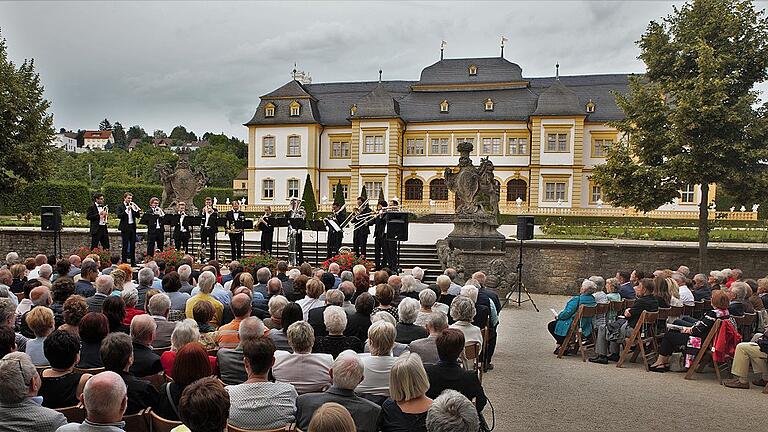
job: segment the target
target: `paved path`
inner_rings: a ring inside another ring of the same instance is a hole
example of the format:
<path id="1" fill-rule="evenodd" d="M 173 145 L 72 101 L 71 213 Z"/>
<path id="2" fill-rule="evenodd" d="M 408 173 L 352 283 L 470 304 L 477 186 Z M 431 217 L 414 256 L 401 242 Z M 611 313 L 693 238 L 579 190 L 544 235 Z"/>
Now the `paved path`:
<path id="1" fill-rule="evenodd" d="M 541 311 L 536 313 L 530 303 L 509 306 L 502 312 L 497 350 L 493 362 L 496 368 L 484 376 L 483 385 L 496 410 L 496 431 L 718 431 L 765 430 L 765 408 L 768 398 L 757 389 L 737 390 L 718 385 L 713 372 L 695 376 L 693 381 L 683 380 L 683 374 L 670 372 L 663 374 L 645 372 L 641 364 L 629 364 L 620 369 L 613 364 L 603 365 L 582 362 L 580 357 L 568 357 L 558 360 L 552 353 L 555 344 L 545 327 L 552 317 L 549 307 L 561 310 L 568 298 L 560 296 L 534 295 L 534 300 Z M 490 408 L 483 411 L 490 423 Z"/>

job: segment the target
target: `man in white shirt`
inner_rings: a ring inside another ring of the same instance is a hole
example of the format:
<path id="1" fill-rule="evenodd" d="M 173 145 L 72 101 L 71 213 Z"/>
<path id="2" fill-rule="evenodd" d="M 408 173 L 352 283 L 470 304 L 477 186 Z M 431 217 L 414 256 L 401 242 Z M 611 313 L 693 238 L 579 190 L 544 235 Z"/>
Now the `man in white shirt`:
<path id="1" fill-rule="evenodd" d="M 693 306 L 695 300 L 692 292 L 687 286 L 685 282 L 685 278 L 682 273 L 677 272 L 673 272 L 672 278 L 678 286 L 681 301 L 684 305 L 689 306 Z"/>
<path id="2" fill-rule="evenodd" d="M 27 280 L 35 279 L 39 277 L 39 272 L 42 265 L 47 263 L 47 259 L 46 255 L 40 254 L 35 256 L 35 268 L 31 270 L 27 276 Z"/>

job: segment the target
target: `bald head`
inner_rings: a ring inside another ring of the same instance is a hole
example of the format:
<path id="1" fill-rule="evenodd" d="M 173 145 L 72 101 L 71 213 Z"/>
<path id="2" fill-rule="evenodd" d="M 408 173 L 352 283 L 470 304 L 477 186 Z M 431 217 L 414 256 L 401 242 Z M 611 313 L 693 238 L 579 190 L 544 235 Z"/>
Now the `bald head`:
<path id="1" fill-rule="evenodd" d="M 45 286 L 39 286 L 34 288 L 30 292 L 30 299 L 32 303 L 36 306 L 47 306 L 51 304 L 52 300 L 50 294 L 50 290 Z"/>
<path id="2" fill-rule="evenodd" d="M 131 321 L 130 328 L 130 334 L 134 342 L 146 346 L 150 346 L 154 340 L 157 326 L 153 316 L 146 314 L 136 315 Z"/>
<path id="3" fill-rule="evenodd" d="M 90 422 L 97 423 L 115 423 L 121 421 L 127 405 L 127 391 L 126 386 L 122 378 L 116 373 L 110 371 L 106 371 L 95 375 L 87 381 L 83 391 L 82 398 L 87 414 L 87 418 Z"/>
<path id="4" fill-rule="evenodd" d="M 388 284 L 394 288 L 396 292 L 399 292 L 402 286 L 402 282 L 401 277 L 396 275 L 393 275 L 388 278 L 387 283 Z"/>
<path id="5" fill-rule="evenodd" d="M 486 284 L 485 283 L 486 276 L 484 272 L 479 271 L 474 273 L 473 272 L 472 278 L 476 280 L 482 285 Z"/>
<path id="6" fill-rule="evenodd" d="M 79 267 L 81 263 L 81 259 L 78 255 L 74 255 L 74 254 L 69 256 L 69 261 L 72 266 L 74 266 Z"/>
<path id="7" fill-rule="evenodd" d="M 35 265 L 38 267 L 42 266 L 42 265 L 47 263 L 47 256 L 42 254 L 39 254 L 35 256 Z"/>
<path id="8" fill-rule="evenodd" d="M 106 295 L 109 295 L 114 289 L 114 279 L 109 275 L 101 275 L 96 278 L 94 285 L 96 292 Z"/>
<path id="9" fill-rule="evenodd" d="M 269 295 L 278 295 L 282 293 L 282 282 L 276 277 L 274 277 L 269 280 L 267 284 L 268 292 Z"/>
<path id="10" fill-rule="evenodd" d="M 247 317 L 251 314 L 251 299 L 246 293 L 241 293 L 234 296 L 231 303 L 231 308 L 234 316 L 241 319 Z"/>

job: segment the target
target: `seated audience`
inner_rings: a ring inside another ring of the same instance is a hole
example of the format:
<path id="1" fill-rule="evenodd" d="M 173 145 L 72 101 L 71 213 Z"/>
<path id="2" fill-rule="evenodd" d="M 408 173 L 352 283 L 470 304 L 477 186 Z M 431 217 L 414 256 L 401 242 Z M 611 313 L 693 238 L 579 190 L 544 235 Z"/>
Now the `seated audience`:
<path id="1" fill-rule="evenodd" d="M 427 330 L 422 326 L 414 324 L 419 312 L 419 302 L 413 298 L 407 297 L 398 304 L 398 313 L 399 321 L 396 327 L 397 335 L 396 342 L 404 344 L 408 344 L 414 340 L 423 338 L 428 336 Z"/>
<path id="2" fill-rule="evenodd" d="M 88 312 L 88 307 L 84 297 L 77 295 L 72 295 L 63 303 L 62 310 L 63 323 L 57 329 L 66 331 L 76 336 L 79 336 L 79 324 L 82 319 Z"/>
<path id="3" fill-rule="evenodd" d="M 344 336 L 343 333 L 347 325 L 347 315 L 343 308 L 339 306 L 327 306 L 324 310 L 323 314 L 324 320 L 324 326 L 327 330 L 327 335 L 316 338 L 313 352 L 329 354 L 335 358 L 343 351 L 348 350 L 352 350 L 358 353 L 363 352 L 363 342 L 355 336 Z"/>
<path id="4" fill-rule="evenodd" d="M 129 372 L 133 357 L 132 340 L 127 334 L 120 332 L 112 332 L 103 340 L 100 351 L 103 364 L 106 370 L 116 373 L 121 377 L 127 389 L 127 407 L 125 410 L 125 415 L 135 414 L 144 409 L 155 405 L 158 397 L 157 391 L 153 385 L 147 381 L 139 379 Z M 103 372 L 94 376 L 96 377 L 102 376 Z"/>
<path id="5" fill-rule="evenodd" d="M 200 344 L 207 350 L 217 349 L 218 347 L 216 343 L 216 328 L 209 323 L 215 314 L 215 310 L 213 306 L 210 302 L 203 301 L 196 303 L 193 309 L 193 315 L 198 327 L 200 334 Z"/>
<path id="6" fill-rule="evenodd" d="M 234 296 L 231 302 L 230 306 L 234 319 L 230 322 L 221 326 L 217 331 L 215 339 L 217 345 L 221 348 L 235 348 L 239 343 L 239 327 L 242 320 L 250 316 L 252 310 L 250 297 L 243 292 Z"/>
<path id="7" fill-rule="evenodd" d="M 694 297 L 694 301 L 701 301 L 705 299 L 710 299 L 712 291 L 707 281 L 707 277 L 703 274 L 699 273 L 693 277 L 693 285 L 692 292 Z"/>
<path id="8" fill-rule="evenodd" d="M 15 264 L 10 267 L 12 278 L 12 282 L 10 285 L 11 291 L 14 293 L 22 293 L 24 292 L 23 288 L 25 283 L 28 281 L 26 276 L 27 270 L 24 264 L 18 263 L 20 264 Z"/>
<path id="9" fill-rule="evenodd" d="M 549 331 L 557 342 L 555 353 L 556 355 L 560 348 L 577 313 L 580 305 L 593 306 L 597 305 L 593 295 L 596 289 L 595 283 L 587 279 L 582 282 L 579 293 L 571 298 L 567 303 L 565 307 L 557 316 L 555 320 L 550 322 L 548 326 Z M 591 318 L 583 318 L 579 324 L 586 338 L 590 336 L 592 329 L 592 322 Z M 465 331 L 465 337 L 468 342 L 474 340 L 471 338 L 466 338 L 467 335 Z M 453 304 L 451 313 L 453 314 Z"/>
<path id="10" fill-rule="evenodd" d="M 351 314 L 355 312 L 355 308 L 352 302 L 355 293 L 355 289 L 354 284 L 350 281 L 345 280 L 340 284 L 338 289 L 341 291 L 344 296 L 344 300 L 342 306 L 347 314 Z"/>
<path id="11" fill-rule="evenodd" d="M 55 321 L 57 328 L 64 323 L 63 316 L 63 304 L 68 298 L 74 294 L 75 286 L 73 281 L 69 277 L 64 277 L 53 283 L 52 290 L 52 304 L 49 306 L 54 312 Z"/>
<path id="12" fill-rule="evenodd" d="M 325 287 L 321 281 L 316 278 L 311 278 L 306 285 L 306 296 L 301 300 L 295 302 L 302 308 L 303 314 L 303 320 L 307 322 L 309 315 L 309 311 L 313 309 L 323 307 L 325 303 L 319 298 L 325 293 Z"/>
<path id="13" fill-rule="evenodd" d="M 459 391 L 470 400 L 474 400 L 477 408 L 477 412 L 481 413 L 487 402 L 487 398 L 480 383 L 476 372 L 471 370 L 463 370 L 459 362 L 464 349 L 465 343 L 463 333 L 455 329 L 447 329 L 435 339 L 438 352 L 439 360 L 436 364 L 424 366 L 429 380 L 429 389 L 426 393 L 427 396 L 434 399 L 447 389 Z"/>
<path id="14" fill-rule="evenodd" d="M 718 290 L 725 286 L 726 281 L 726 277 L 723 272 L 715 270 L 709 273 L 708 280 L 708 284 L 711 291 Z"/>
<path id="15" fill-rule="evenodd" d="M 219 349 L 217 353 L 217 363 L 219 367 L 219 372 L 221 380 L 227 385 L 241 384 L 247 380 L 247 374 L 244 367 L 243 358 L 243 342 L 265 335 L 265 328 L 262 321 L 256 317 L 249 317 L 242 321 L 240 327 L 240 343 L 235 349 Z M 301 316 L 300 307 L 297 315 Z"/>
<path id="16" fill-rule="evenodd" d="M 756 280 L 750 278 L 743 281 L 749 286 L 747 298 L 746 297 L 747 302 L 751 304 L 756 312 L 763 310 L 765 307 L 758 293 L 759 288 Z"/>
<path id="17" fill-rule="evenodd" d="M 15 338 L 16 335 L 12 327 L 5 324 L 0 324 L 0 358 L 4 357 L 7 354 L 16 351 L 17 349 Z"/>
<path id="18" fill-rule="evenodd" d="M 418 299 L 419 292 L 422 290 L 421 284 L 411 275 L 405 275 L 401 277 L 401 287 L 400 294 L 404 297 L 412 298 L 414 300 Z"/>
<path id="19" fill-rule="evenodd" d="M 171 336 L 171 349 L 163 353 L 160 358 L 165 374 L 170 377 L 173 377 L 172 372 L 177 352 L 184 346 L 191 343 L 199 344 L 199 340 L 200 336 L 197 324 L 193 319 L 186 319 L 177 324 Z M 217 371 L 216 366 L 217 366 L 216 357 L 209 356 L 212 371 Z"/>
<path id="20" fill-rule="evenodd" d="M 758 288 L 757 292 L 759 297 L 763 303 L 764 309 L 768 309 L 768 278 L 762 278 L 757 280 Z"/>
<path id="21" fill-rule="evenodd" d="M 480 427 L 480 423 L 478 413 L 470 400 L 460 393 L 453 390 L 447 390 L 434 399 L 432 405 L 428 411 L 426 421 L 426 428 L 427 432 L 477 432 Z"/>
<path id="22" fill-rule="evenodd" d="M 455 297 L 452 303 L 450 312 L 454 322 L 450 327 L 460 330 L 464 333 L 466 344 L 479 343 L 482 348 L 482 334 L 480 329 L 471 323 L 476 313 L 476 304 L 469 298 L 462 295 Z M 588 296 L 591 301 L 594 302 L 591 292 Z M 465 366 L 469 367 L 469 363 L 465 362 Z"/>
<path id="23" fill-rule="evenodd" d="M 371 324 L 380 321 L 385 321 L 391 323 L 396 329 L 397 323 L 394 317 L 387 312 L 378 312 L 371 316 Z M 403 343 L 395 342 L 392 351 L 392 355 L 396 357 L 408 350 L 408 345 Z M 370 350 L 368 340 L 366 340 L 364 344 L 364 352 L 368 353 Z M 397 329 L 396 331 L 396 337 L 397 335 Z"/>
<path id="24" fill-rule="evenodd" d="M 395 297 L 395 290 L 390 284 L 378 284 L 376 287 L 376 299 L 380 306 L 375 307 L 373 311 L 374 314 L 378 312 L 386 312 L 391 314 L 395 318 L 396 322 L 399 318 L 397 308 L 393 304 Z"/>
<path id="25" fill-rule="evenodd" d="M 316 338 L 327 335 L 327 329 L 325 328 L 323 315 L 325 310 L 330 306 L 342 306 L 344 301 L 344 295 L 339 289 L 331 289 L 325 292 L 325 304 L 321 307 L 315 308 L 309 311 L 307 322 L 312 326 Z"/>
<path id="26" fill-rule="evenodd" d="M 11 352 L 0 359 L 0 428 L 5 432 L 27 432 L 31 431 L 48 432 L 53 432 L 67 423 L 65 416 L 58 412 L 40 405 L 36 398 L 41 385 L 41 379 L 34 365 L 27 354 L 20 352 Z"/>
<path id="27" fill-rule="evenodd" d="M 674 299 L 667 279 L 662 276 L 657 276 L 653 279 L 654 281 L 654 294 L 657 299 L 658 304 L 660 308 L 669 308 L 670 306 L 674 306 L 678 307 L 683 305 L 679 301 L 673 304 L 672 303 Z"/>
<path id="28" fill-rule="evenodd" d="M 157 326 L 155 338 L 152 344 L 153 348 L 163 348 L 171 345 L 171 335 L 178 324 L 168 320 L 171 302 L 169 297 L 163 293 L 158 293 L 148 298 L 148 311 Z"/>
<path id="29" fill-rule="evenodd" d="M 93 284 L 99 275 L 98 266 L 94 260 L 87 259 L 82 262 L 80 278 L 76 283 L 76 289 L 75 294 L 88 298 L 94 295 L 96 291 Z"/>
<path id="30" fill-rule="evenodd" d="M 664 372 L 669 370 L 669 358 L 673 352 L 677 351 L 686 346 L 690 337 L 693 336 L 705 339 L 714 325 L 717 319 L 727 320 L 730 318 L 728 307 L 728 296 L 721 290 L 712 293 L 712 305 L 713 309 L 705 312 L 701 320 L 695 321 L 692 326 L 688 326 L 678 320 L 675 323 L 683 326 L 681 330 L 670 330 L 665 333 L 659 346 L 659 354 L 656 360 L 649 368 L 653 372 Z M 739 282 L 734 282 L 731 287 L 733 290 L 733 285 Z M 735 322 L 732 323 L 736 329 Z"/>
<path id="31" fill-rule="evenodd" d="M 229 424 L 244 429 L 257 430 L 275 429 L 291 423 L 295 420 L 297 391 L 292 385 L 279 381 L 271 382 L 267 379 L 270 368 L 276 363 L 274 343 L 268 337 L 260 336 L 243 342 L 244 364 L 248 379 L 243 383 L 226 387 L 231 403 L 229 417 Z"/>
<path id="32" fill-rule="evenodd" d="M 43 406 L 50 408 L 59 408 L 75 406 L 79 403 L 79 398 L 87 381 L 92 375 L 73 371 L 79 360 L 80 341 L 78 337 L 62 330 L 56 330 L 45 339 L 44 348 L 46 358 L 50 359 L 50 368 L 43 371 L 41 377 L 42 383 L 38 394 L 43 397 Z"/>
<path id="33" fill-rule="evenodd" d="M 302 273 L 296 276 L 293 281 L 291 291 L 286 291 L 286 296 L 290 301 L 295 302 L 304 299 L 306 295 L 306 285 L 309 280 L 308 276 Z M 310 267 L 310 273 L 311 271 L 311 265 Z M 309 266 L 309 264 L 305 263 L 306 264 Z"/>
<path id="34" fill-rule="evenodd" d="M 694 305 L 695 298 L 692 292 L 686 284 L 686 276 L 679 272 L 673 272 L 671 278 L 677 287 L 678 297 L 683 305 L 692 306 Z M 688 267 L 681 266 L 685 269 Z"/>
<path id="35" fill-rule="evenodd" d="M 406 353 L 397 358 L 392 367 L 389 380 L 390 396 L 382 405 L 382 432 L 413 432 L 426 431 L 426 415 L 432 404 L 432 400 L 426 394 L 430 384 L 421 360 L 418 354 Z"/>
<path id="36" fill-rule="evenodd" d="M 35 337 L 27 341 L 25 351 L 29 356 L 35 366 L 46 366 L 50 364 L 44 353 L 44 343 L 48 335 L 55 330 L 54 316 L 53 311 L 46 307 L 39 306 L 32 309 L 25 315 L 27 324 L 33 333 Z"/>
<path id="37" fill-rule="evenodd" d="M 116 268 L 108 274 L 113 280 L 114 289 L 112 292 L 113 295 L 118 295 L 126 288 L 137 288 L 131 285 L 126 285 L 126 279 L 128 276 L 124 270 Z M 106 275 L 106 272 L 101 274 Z"/>
<path id="38" fill-rule="evenodd" d="M 101 343 L 109 332 L 108 321 L 104 314 L 91 312 L 86 314 L 80 322 L 78 328 L 81 340 L 80 357 L 77 367 L 81 369 L 86 369 L 99 368 L 103 366 L 100 354 Z"/>
<path id="39" fill-rule="evenodd" d="M 356 432 L 355 423 L 349 411 L 342 405 L 332 402 L 327 402 L 318 408 L 312 418 L 308 426 L 308 430 L 314 432 Z"/>
<path id="40" fill-rule="evenodd" d="M 198 283 L 199 292 L 189 299 L 186 304 L 185 316 L 190 319 L 193 315 L 194 304 L 200 301 L 208 301 L 214 306 L 216 313 L 211 323 L 212 325 L 216 326 L 221 325 L 224 308 L 223 304 L 218 300 L 210 295 L 216 280 L 216 276 L 210 271 L 205 271 L 201 273 Z"/>
<path id="41" fill-rule="evenodd" d="M 26 337 L 31 338 L 35 337 L 34 333 L 29 326 L 25 317 L 34 309 L 40 307 L 50 310 L 50 306 L 52 302 L 50 291 L 46 286 L 36 285 L 30 292 L 30 296 L 31 304 L 30 308 L 27 312 L 20 316 L 20 321 L 18 325 L 20 333 Z M 37 283 L 39 282 L 32 281 L 31 283 Z M 23 305 L 19 304 L 19 308 Z M 54 318 L 54 325 L 55 323 L 55 316 Z"/>
<path id="42" fill-rule="evenodd" d="M 429 333 L 427 337 L 415 340 L 410 343 L 408 347 L 410 352 L 417 353 L 425 364 L 435 364 L 439 362 L 439 357 L 436 342 L 437 338 L 442 334 L 444 330 L 448 329 L 448 323 L 446 315 L 440 312 L 433 312 L 428 317 L 426 324 L 426 328 Z M 429 292 L 427 289 L 421 292 Z"/>
<path id="43" fill-rule="evenodd" d="M 179 413 L 178 408 L 180 399 L 184 389 L 189 385 L 199 379 L 211 376 L 213 373 L 207 353 L 200 344 L 187 344 L 178 351 L 176 357 L 173 368 L 173 381 L 163 384 L 159 391 L 159 395 L 157 403 L 152 409 L 156 414 L 165 419 L 175 421 L 179 421 Z"/>
<path id="44" fill-rule="evenodd" d="M 444 312 L 447 316 L 449 312 L 449 307 L 454 297 L 460 293 L 460 286 L 452 282 L 452 278 L 445 274 L 437 277 L 436 284 L 440 292 L 438 293 L 436 303 L 433 307 Z M 455 287 L 455 294 L 451 294 L 450 290 Z"/>
<path id="45" fill-rule="evenodd" d="M 123 415 L 127 413 L 130 395 L 124 382 L 118 374 L 111 372 L 104 372 L 96 376 L 87 383 L 83 392 L 83 402 L 87 415 L 86 419 L 82 424 L 70 423 L 60 428 L 59 432 L 122 431 L 124 426 Z"/>
<path id="46" fill-rule="evenodd" d="M 288 343 L 287 330 L 290 325 L 298 321 L 302 321 L 303 317 L 303 312 L 300 305 L 296 303 L 290 303 L 285 306 L 282 312 L 281 324 L 281 329 L 272 329 L 268 331 L 268 335 L 273 341 L 277 349 L 282 351 L 293 352 L 292 349 Z"/>
<path id="47" fill-rule="evenodd" d="M 191 273 L 191 268 L 188 266 L 181 266 L 178 273 L 174 271 L 168 273 L 163 276 L 162 283 L 163 292 L 170 298 L 170 306 L 169 319 L 172 321 L 179 321 L 185 318 L 186 302 L 192 297 L 187 293 L 180 291 L 182 286 L 180 273 L 185 270 L 187 279 Z"/>
<path id="48" fill-rule="evenodd" d="M 14 330 L 16 320 L 15 305 L 8 299 L 4 298 L 0 298 L 0 326 L 7 326 Z M 24 351 L 26 347 L 27 338 L 19 333 L 14 332 L 15 343 L 16 347 L 19 351 Z"/>
<path id="49" fill-rule="evenodd" d="M 125 310 L 127 314 L 123 320 L 123 325 L 129 326 L 134 317 L 138 315 L 147 314 L 144 310 L 136 308 L 136 306 L 138 299 L 138 291 L 134 288 L 126 288 L 121 292 L 121 296 L 126 306 Z"/>
<path id="50" fill-rule="evenodd" d="M 114 280 L 111 276 L 103 275 L 97 277 L 94 284 L 95 294 L 87 298 L 87 302 L 89 307 L 89 312 L 102 312 L 103 303 L 114 290 Z"/>
<path id="51" fill-rule="evenodd" d="M 374 432 L 378 431 L 379 418 L 381 410 L 378 405 L 368 400 L 355 395 L 354 391 L 357 385 L 363 380 L 364 366 L 360 356 L 351 351 L 346 351 L 339 354 L 334 362 L 330 371 L 333 384 L 329 389 L 322 393 L 309 393 L 299 396 L 296 402 L 296 423 L 298 428 L 306 431 L 315 412 L 328 402 L 338 403 L 349 411 L 359 432 Z"/>
<path id="52" fill-rule="evenodd" d="M 269 329 L 282 329 L 282 324 L 281 319 L 283 310 L 288 303 L 288 299 L 282 295 L 275 295 L 270 298 L 268 304 L 269 313 L 270 317 L 265 319 L 264 322 L 265 326 Z"/>
<path id="53" fill-rule="evenodd" d="M 216 432 L 226 430 L 227 421 L 230 411 L 230 401 L 229 396 L 223 385 L 214 377 L 206 377 L 189 384 L 182 394 L 179 405 L 179 416 L 185 427 L 174 428 L 174 432 Z"/>
<path id="54" fill-rule="evenodd" d="M 430 289 L 425 289 L 427 290 L 422 290 L 419 294 L 419 302 L 420 308 L 416 319 L 414 324 L 423 327 L 425 327 L 430 315 L 433 311 L 437 311 L 438 308 L 432 308 L 435 306 L 437 298 L 435 292 Z"/>
<path id="55" fill-rule="evenodd" d="M 110 333 L 117 332 L 121 332 L 127 334 L 129 333 L 129 327 L 123 324 L 126 315 L 125 304 L 122 298 L 117 296 L 109 296 L 104 302 L 102 306 L 102 313 L 108 318 Z"/>
<path id="56" fill-rule="evenodd" d="M 191 291 L 195 288 L 194 283 L 193 271 L 191 265 L 185 264 L 178 268 L 178 273 L 180 281 L 181 287 L 178 291 L 187 294 L 191 297 Z"/>
<path id="57" fill-rule="evenodd" d="M 747 313 L 754 313 L 754 307 L 746 299 L 749 287 L 746 283 L 739 281 L 733 281 L 727 290 L 727 294 L 730 301 L 728 308 L 731 316 L 743 316 Z"/>
<path id="58" fill-rule="evenodd" d="M 363 292 L 355 299 L 355 313 L 348 315 L 348 319 L 347 326 L 344 331 L 344 336 L 354 336 L 361 340 L 367 339 L 368 328 L 371 326 L 371 315 L 375 306 L 374 297 L 367 292 Z"/>
<path id="59" fill-rule="evenodd" d="M 726 387 L 744 389 L 750 389 L 749 369 L 751 363 L 753 372 L 761 376 L 752 381 L 754 385 L 761 389 L 768 385 L 768 353 L 763 351 L 764 347 L 768 347 L 768 334 L 763 334 L 755 338 L 755 342 L 742 342 L 737 345 L 732 363 L 731 372 L 734 378 L 722 382 Z"/>
<path id="60" fill-rule="evenodd" d="M 130 326 L 130 335 L 133 341 L 133 362 L 130 371 L 134 376 L 143 377 L 154 375 L 163 371 L 159 355 L 152 350 L 152 343 L 154 339 L 156 330 L 156 324 L 150 316 L 146 315 L 141 315 L 134 318 Z"/>
<path id="61" fill-rule="evenodd" d="M 390 370 L 396 359 L 392 354 L 392 350 L 395 343 L 396 334 L 395 325 L 383 320 L 375 322 L 371 325 L 368 331 L 368 340 L 370 353 L 360 355 L 363 361 L 365 369 L 363 381 L 355 388 L 356 393 L 373 396 L 368 398 L 378 403 L 390 395 L 389 380 L 390 374 Z"/>
<path id="62" fill-rule="evenodd" d="M 279 352 L 275 357 L 275 362 L 272 368 L 272 374 L 276 381 L 293 384 L 299 394 L 322 391 L 329 387 L 331 382 L 328 371 L 332 365 L 333 359 L 332 355 L 311 352 L 315 340 L 312 328 L 309 324 L 303 321 L 299 321 L 290 325 L 287 332 L 288 342 L 292 349 L 292 353 Z"/>

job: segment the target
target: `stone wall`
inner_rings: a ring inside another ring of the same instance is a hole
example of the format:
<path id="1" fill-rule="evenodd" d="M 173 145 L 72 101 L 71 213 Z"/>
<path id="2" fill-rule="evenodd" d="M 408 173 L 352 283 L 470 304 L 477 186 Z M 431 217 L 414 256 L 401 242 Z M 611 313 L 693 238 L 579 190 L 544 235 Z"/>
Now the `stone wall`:
<path id="1" fill-rule="evenodd" d="M 28 227 L 19 228 L 13 227 L 2 227 L 0 231 L 0 259 L 4 258 L 6 253 L 10 251 L 17 251 L 21 257 L 27 257 L 42 253 L 47 255 L 53 253 L 53 233 L 43 232 L 38 228 Z M 63 255 L 67 256 L 73 251 L 83 246 L 90 246 L 90 236 L 87 228 L 68 228 L 61 232 L 61 246 Z M 111 250 L 119 251 L 121 243 L 119 230 L 111 229 L 109 233 Z"/>

